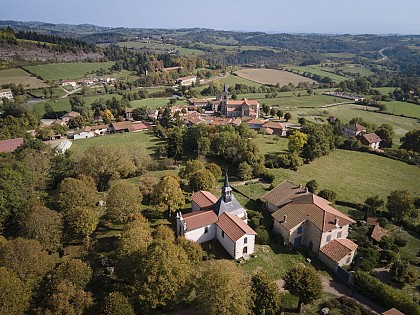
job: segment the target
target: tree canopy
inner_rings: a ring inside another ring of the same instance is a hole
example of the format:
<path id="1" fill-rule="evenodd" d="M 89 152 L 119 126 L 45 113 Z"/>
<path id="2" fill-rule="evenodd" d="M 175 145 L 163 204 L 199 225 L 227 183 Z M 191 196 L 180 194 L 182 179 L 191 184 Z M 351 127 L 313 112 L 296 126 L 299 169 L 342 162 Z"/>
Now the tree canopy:
<path id="1" fill-rule="evenodd" d="M 172 212 L 175 212 L 184 206 L 185 200 L 183 193 L 178 182 L 174 177 L 170 176 L 164 176 L 156 186 L 151 196 L 151 202 L 155 205 L 158 210 L 163 211 L 167 210 L 169 212 L 169 216 Z"/>

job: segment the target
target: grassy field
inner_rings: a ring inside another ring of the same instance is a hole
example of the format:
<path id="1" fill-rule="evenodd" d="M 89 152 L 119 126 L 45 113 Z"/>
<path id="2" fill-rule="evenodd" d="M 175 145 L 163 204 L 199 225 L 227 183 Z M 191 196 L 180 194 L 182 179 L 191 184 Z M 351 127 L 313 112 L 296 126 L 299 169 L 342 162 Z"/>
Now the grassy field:
<path id="1" fill-rule="evenodd" d="M 47 81 L 59 80 L 64 79 L 75 80 L 83 78 L 87 73 L 101 69 L 107 69 L 111 67 L 115 62 L 98 62 L 96 63 L 61 63 L 40 65 L 34 66 L 30 66 L 26 67 L 27 70 L 38 75 Z"/>
<path id="2" fill-rule="evenodd" d="M 392 92 L 397 88 L 393 87 L 380 87 L 378 88 L 373 88 L 376 90 L 380 92 L 382 93 L 380 94 L 386 95 L 390 92 Z"/>
<path id="3" fill-rule="evenodd" d="M 154 153 L 154 149 L 160 142 L 160 140 L 154 136 L 153 132 L 149 131 L 143 132 L 134 132 L 118 134 L 109 135 L 91 138 L 87 139 L 73 140 L 71 150 L 75 155 L 79 155 L 84 153 L 88 148 L 96 146 L 119 147 L 127 147 L 133 144 L 137 144 L 139 143 L 143 144 L 148 153 L 150 154 Z"/>
<path id="4" fill-rule="evenodd" d="M 309 95 L 304 91 L 297 91 L 295 92 L 291 92 L 279 93 L 280 97 L 274 98 L 265 98 L 264 94 L 252 94 L 238 95 L 238 98 L 246 97 L 250 99 L 255 99 L 262 103 L 272 106 L 279 106 L 286 110 L 286 109 L 290 109 L 304 107 L 318 107 L 328 105 L 337 102 L 345 101 L 337 98 L 334 102 L 334 98 L 330 96 L 323 95 L 319 92 L 315 95 Z M 301 96 L 297 95 L 301 94 Z"/>
<path id="5" fill-rule="evenodd" d="M 17 68 L 10 69 L 0 70 L 0 85 L 12 83 L 17 84 L 15 85 L 22 84 L 25 89 L 35 89 L 44 87 L 48 87 L 49 85 L 45 83 L 41 80 L 31 75 L 27 72 L 21 69 Z"/>
<path id="6" fill-rule="evenodd" d="M 337 75 L 328 71 L 325 71 L 329 68 L 325 69 L 320 67 L 321 66 L 315 65 L 312 65 L 308 66 L 291 66 L 286 68 L 291 69 L 295 71 L 299 71 L 299 73 L 303 73 L 305 72 L 322 76 L 323 77 L 327 77 L 331 78 L 334 82 L 339 82 L 343 81 L 347 79 L 346 77 Z"/>
<path id="7" fill-rule="evenodd" d="M 392 101 L 390 102 L 380 102 L 385 105 L 386 105 L 387 109 L 388 112 L 397 115 L 403 114 L 404 115 L 413 117 L 420 118 L 420 103 L 419 105 L 405 102 L 396 101 Z"/>
<path id="8" fill-rule="evenodd" d="M 305 82 L 314 83 L 315 81 L 311 79 L 289 72 L 280 70 L 266 69 L 243 69 L 236 72 L 237 75 L 248 80 L 254 81 L 258 83 L 275 85 L 278 83 L 281 85 L 285 85 L 290 83 L 297 84 L 300 82 Z"/>
<path id="9" fill-rule="evenodd" d="M 233 75 L 229 75 L 229 76 L 222 78 L 219 81 L 221 85 L 226 84 L 227 87 L 232 86 L 233 86 L 236 84 L 244 84 L 250 86 L 261 86 L 261 84 L 238 76 Z"/>
<path id="10" fill-rule="evenodd" d="M 156 108 L 165 107 L 168 103 L 171 98 L 149 98 L 145 99 L 132 101 L 131 102 L 132 107 L 135 108 L 145 106 L 152 109 Z M 175 105 L 188 105 L 188 102 L 184 100 L 178 100 Z"/>
<path id="11" fill-rule="evenodd" d="M 163 42 L 153 41 L 148 42 L 142 41 L 127 41 L 125 42 L 121 42 L 117 43 L 118 46 L 141 50 L 145 50 L 152 51 L 159 53 L 164 53 L 169 51 L 173 51 L 173 52 L 183 56 L 188 55 L 201 55 L 205 52 L 201 50 L 181 47 L 175 45 L 162 43 Z"/>

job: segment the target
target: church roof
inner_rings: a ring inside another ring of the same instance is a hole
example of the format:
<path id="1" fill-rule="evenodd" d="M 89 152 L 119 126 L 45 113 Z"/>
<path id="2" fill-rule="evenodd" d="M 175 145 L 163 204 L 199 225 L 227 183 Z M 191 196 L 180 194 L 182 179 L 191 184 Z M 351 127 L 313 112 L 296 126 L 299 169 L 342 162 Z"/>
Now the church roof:
<path id="1" fill-rule="evenodd" d="M 222 230 L 232 241 L 236 241 L 245 235 L 256 235 L 257 233 L 242 220 L 234 214 L 227 213 L 223 213 L 219 218 L 218 222 L 216 223 Z"/>
<path id="2" fill-rule="evenodd" d="M 207 191 L 197 191 L 199 192 L 195 192 L 191 197 L 191 200 L 197 204 L 200 208 L 212 207 L 218 200 L 218 198 L 211 193 Z"/>
<path id="3" fill-rule="evenodd" d="M 219 199 L 215 205 L 214 208 L 215 213 L 216 213 L 220 218 L 221 214 L 225 213 L 239 214 L 243 212 L 245 212 L 245 210 L 240 204 L 237 200 L 234 195 L 231 195 L 230 200 L 230 201 L 225 202 L 223 198 L 224 197 L 219 198 Z"/>
<path id="4" fill-rule="evenodd" d="M 218 218 L 212 210 L 208 210 L 206 211 L 197 211 L 186 214 L 183 215 L 183 218 L 188 230 L 189 231 L 193 230 L 206 226 L 216 223 L 218 220 Z"/>

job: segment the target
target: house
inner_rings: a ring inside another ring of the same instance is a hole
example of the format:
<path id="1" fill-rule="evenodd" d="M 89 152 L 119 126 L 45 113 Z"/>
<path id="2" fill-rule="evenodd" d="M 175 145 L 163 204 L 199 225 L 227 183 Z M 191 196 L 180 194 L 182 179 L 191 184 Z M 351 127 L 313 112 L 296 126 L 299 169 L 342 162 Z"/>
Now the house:
<path id="1" fill-rule="evenodd" d="M 187 101 L 189 101 L 190 105 L 197 107 L 206 107 L 208 105 L 208 101 L 204 99 L 191 98 Z"/>
<path id="2" fill-rule="evenodd" d="M 1 140 L 0 143 L 0 153 L 8 152 L 12 152 L 18 148 L 19 146 L 23 145 L 24 141 L 23 138 L 16 138 L 14 139 Z"/>
<path id="3" fill-rule="evenodd" d="M 256 232 L 247 224 L 247 215 L 246 211 L 239 203 L 233 194 L 226 173 L 224 186 L 222 188 L 222 195 L 219 199 L 207 191 L 201 191 L 197 192 L 192 195 L 192 212 L 183 215 L 178 211 L 177 218 L 177 236 L 183 236 L 190 240 L 201 243 L 216 239 L 234 259 L 245 258 L 254 252 Z"/>
<path id="4" fill-rule="evenodd" d="M 65 86 L 72 86 L 72 88 L 76 88 L 77 86 L 77 82 L 72 80 L 62 80 L 61 82 L 60 80 L 60 85 L 64 87 Z"/>
<path id="5" fill-rule="evenodd" d="M 132 121 L 133 119 L 133 114 L 134 108 L 126 108 L 124 112 L 125 112 L 125 119 L 128 120 Z"/>
<path id="6" fill-rule="evenodd" d="M 64 123 L 68 124 L 69 120 L 74 118 L 80 116 L 80 113 L 73 111 L 66 113 L 65 115 L 61 117 L 61 119 Z"/>
<path id="7" fill-rule="evenodd" d="M 283 123 L 271 121 L 268 121 L 262 125 L 262 128 L 268 128 L 272 130 L 273 130 L 273 132 L 272 134 L 280 136 L 286 136 L 287 134 L 288 126 L 293 124 L 287 123 Z"/>
<path id="8" fill-rule="evenodd" d="M 91 132 L 92 130 L 95 134 L 96 135 L 104 135 L 108 133 L 109 125 L 105 124 L 100 125 L 90 126 Z"/>
<path id="9" fill-rule="evenodd" d="M 348 138 L 355 137 L 361 134 L 366 133 L 367 133 L 367 128 L 357 123 L 353 123 L 355 124 L 344 125 L 343 130 L 345 134 Z"/>
<path id="10" fill-rule="evenodd" d="M 254 118 L 254 119 L 249 120 L 245 122 L 248 125 L 250 129 L 256 130 L 260 130 L 265 122 L 267 121 L 258 118 Z"/>
<path id="11" fill-rule="evenodd" d="M 357 138 L 362 144 L 368 146 L 373 149 L 375 150 L 379 149 L 380 142 L 383 140 L 375 133 L 366 133 L 364 134 L 360 134 Z"/>
<path id="12" fill-rule="evenodd" d="M 91 138 L 95 136 L 95 132 L 90 128 L 92 127 L 87 126 L 86 127 L 76 130 L 73 135 L 73 139 L 75 140 L 82 139 Z"/>
<path id="13" fill-rule="evenodd" d="M 176 80 L 176 83 L 181 85 L 182 86 L 190 86 L 197 81 L 197 76 L 193 75 L 189 76 L 183 77 L 181 77 Z"/>
<path id="14" fill-rule="evenodd" d="M 10 89 L 0 89 L 0 102 L 2 102 L 2 99 L 5 98 L 12 100 L 13 99 L 13 95 Z"/>
<path id="15" fill-rule="evenodd" d="M 148 123 L 144 123 L 144 122 L 139 121 L 137 122 L 133 122 L 132 124 L 133 130 L 131 131 L 135 131 L 133 132 L 148 130 L 150 126 Z"/>
<path id="16" fill-rule="evenodd" d="M 370 235 L 370 237 L 374 242 L 379 243 L 382 239 L 383 237 L 387 235 L 387 230 L 383 228 L 378 224 L 374 226 Z"/>
<path id="17" fill-rule="evenodd" d="M 95 84 L 95 81 L 91 79 L 83 79 L 84 80 L 80 80 L 78 83 L 81 85 L 86 86 L 90 86 Z"/>
<path id="18" fill-rule="evenodd" d="M 109 130 L 110 133 L 120 133 L 134 131 L 133 125 L 131 121 L 124 121 L 122 122 L 114 122 L 110 125 Z"/>
<path id="19" fill-rule="evenodd" d="M 393 309 L 390 309 L 382 313 L 381 315 L 406 315 L 395 308 L 391 308 Z"/>
<path id="20" fill-rule="evenodd" d="M 212 108 L 214 111 L 218 110 L 220 105 L 220 110 L 221 114 L 228 118 L 235 117 L 244 117 L 259 118 L 260 104 L 257 100 L 249 100 L 245 98 L 241 100 L 233 100 L 228 98 L 228 92 L 225 83 L 224 87 L 224 91 L 216 98 L 216 100 L 211 102 Z"/>
<path id="21" fill-rule="evenodd" d="M 290 244 L 294 246 L 304 246 L 310 251 L 317 253 L 319 258 L 329 267 L 335 272 L 339 266 L 347 265 L 351 263 L 354 257 L 357 245 L 347 238 L 350 224 L 356 222 L 331 206 L 330 202 L 288 181 L 285 181 L 264 196 L 263 199 L 266 203 L 266 207 L 272 214 L 274 221 L 274 225 L 273 229 L 274 233 L 281 235 L 285 244 Z"/>

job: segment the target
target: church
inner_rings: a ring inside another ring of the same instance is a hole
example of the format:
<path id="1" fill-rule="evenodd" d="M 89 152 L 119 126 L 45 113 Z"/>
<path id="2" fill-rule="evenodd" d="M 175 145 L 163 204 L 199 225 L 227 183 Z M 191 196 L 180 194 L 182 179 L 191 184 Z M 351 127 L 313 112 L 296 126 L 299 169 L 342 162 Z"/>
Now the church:
<path id="1" fill-rule="evenodd" d="M 225 83 L 223 92 L 217 97 L 215 101 L 212 102 L 212 106 L 214 109 L 220 106 L 220 110 L 221 114 L 227 118 L 238 117 L 246 117 L 259 118 L 260 104 L 257 100 L 249 100 L 245 98 L 241 100 L 233 100 L 228 98 L 228 93 L 227 88 Z"/>
<path id="2" fill-rule="evenodd" d="M 176 221 L 177 229 L 177 235 L 199 243 L 203 243 L 212 240 L 217 239 L 219 242 L 234 259 L 245 258 L 254 253 L 255 238 L 256 232 L 247 224 L 248 218 L 246 210 L 241 206 L 233 194 L 232 189 L 229 184 L 227 173 L 226 172 L 224 185 L 222 188 L 222 195 L 219 199 L 211 193 L 207 191 L 198 191 L 191 196 L 192 204 L 192 212 L 184 215 L 180 212 L 177 213 Z"/>

